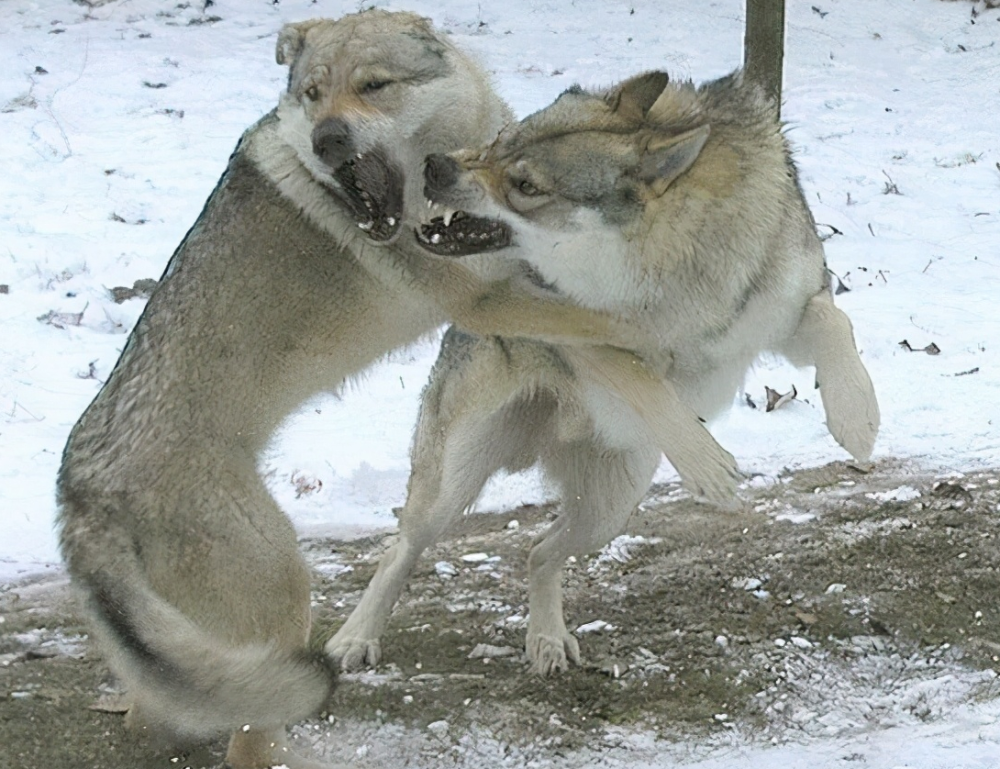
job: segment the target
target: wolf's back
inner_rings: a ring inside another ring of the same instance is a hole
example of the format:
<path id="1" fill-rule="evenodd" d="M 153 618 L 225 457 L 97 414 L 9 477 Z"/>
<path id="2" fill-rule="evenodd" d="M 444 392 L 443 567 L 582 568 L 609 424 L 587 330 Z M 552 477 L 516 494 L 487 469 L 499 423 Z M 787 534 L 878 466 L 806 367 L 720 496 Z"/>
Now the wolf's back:
<path id="1" fill-rule="evenodd" d="M 92 626 L 113 670 L 125 680 L 131 699 L 138 705 L 143 723 L 163 728 L 173 736 L 193 739 L 210 737 L 248 725 L 254 729 L 278 727 L 301 720 L 319 710 L 331 694 L 335 673 L 320 654 L 278 648 L 276 644 L 258 643 L 232 646 L 199 626 L 153 590 L 131 538 L 107 517 L 107 528 L 80 524 L 73 514 L 93 516 L 94 510 L 80 511 L 63 493 L 61 514 L 63 555 L 93 621 Z"/>

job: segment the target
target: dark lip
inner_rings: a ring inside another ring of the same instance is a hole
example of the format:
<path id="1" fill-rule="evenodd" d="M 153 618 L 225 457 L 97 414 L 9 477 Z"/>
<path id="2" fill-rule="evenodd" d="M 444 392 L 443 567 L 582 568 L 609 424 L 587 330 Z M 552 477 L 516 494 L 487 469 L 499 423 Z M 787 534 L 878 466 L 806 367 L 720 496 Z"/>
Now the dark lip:
<path id="1" fill-rule="evenodd" d="M 332 173 L 338 185 L 327 185 L 327 189 L 341 204 L 370 240 L 377 242 L 391 241 L 396 237 L 402 226 L 403 194 L 404 177 L 401 169 L 391 161 L 381 148 L 376 148 L 368 152 L 357 155 L 344 163 Z"/>
<path id="2" fill-rule="evenodd" d="M 449 226 L 445 226 L 443 217 L 436 217 L 413 231 L 416 241 L 422 249 L 439 256 L 460 257 L 500 250 L 513 246 L 513 234 L 511 228 L 503 220 L 471 215 L 460 210 L 454 216 Z"/>

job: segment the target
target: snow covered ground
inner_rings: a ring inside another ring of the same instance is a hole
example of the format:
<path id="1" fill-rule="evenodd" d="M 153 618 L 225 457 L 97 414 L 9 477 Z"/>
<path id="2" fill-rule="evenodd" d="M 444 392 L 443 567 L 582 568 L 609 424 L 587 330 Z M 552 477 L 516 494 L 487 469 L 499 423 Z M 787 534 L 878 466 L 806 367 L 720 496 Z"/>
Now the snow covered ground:
<path id="1" fill-rule="evenodd" d="M 272 51 L 281 22 L 353 12 L 367 3 L 304 0 L 202 1 L 120 0 L 95 7 L 66 0 L 5 0 L 0 6 L 0 396 L 0 583 L 59 567 L 54 534 L 54 478 L 68 431 L 109 373 L 143 305 L 139 298 L 116 304 L 107 289 L 159 274 L 216 182 L 241 131 L 273 106 L 286 78 Z M 875 458 L 896 457 L 946 471 L 1000 465 L 1000 309 L 1000 9 L 970 17 L 971 4 L 920 0 L 789 0 L 783 116 L 789 122 L 809 202 L 824 233 L 830 267 L 850 291 L 840 295 L 880 398 L 883 422 Z M 519 116 L 544 106 L 570 84 L 605 85 L 641 70 L 659 68 L 699 81 L 726 73 L 740 64 L 744 0 L 546 0 L 487 4 L 466 0 L 376 2 L 376 6 L 422 12 L 482 60 Z M 404 499 L 409 440 L 421 388 L 436 353 L 436 339 L 397 353 L 342 393 L 307 404 L 285 427 L 260 463 L 276 496 L 304 534 L 361 531 L 394 525 L 391 510 Z M 785 393 L 794 383 L 801 399 L 769 415 L 746 406 L 742 397 L 711 429 L 747 471 L 767 474 L 846 458 L 826 432 L 808 372 L 768 359 L 746 381 L 746 395 L 761 403 L 766 385 Z M 871 767 L 1000 767 L 995 708 L 879 744 L 885 757 Z M 530 474 L 492 482 L 479 508 L 500 509 L 547 496 L 540 477 Z M 839 754 L 774 754 L 759 766 L 840 766 Z M 703 766 L 751 765 L 746 755 L 733 753 Z"/>

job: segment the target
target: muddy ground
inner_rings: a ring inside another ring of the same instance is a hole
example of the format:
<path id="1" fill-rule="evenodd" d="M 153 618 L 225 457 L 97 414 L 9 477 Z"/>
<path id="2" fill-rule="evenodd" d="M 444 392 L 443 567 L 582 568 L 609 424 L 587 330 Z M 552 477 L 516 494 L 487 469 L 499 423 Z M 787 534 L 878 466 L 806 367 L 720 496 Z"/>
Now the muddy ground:
<path id="1" fill-rule="evenodd" d="M 554 515 L 554 507 L 523 508 L 504 515 L 471 515 L 421 562 L 383 640 L 384 663 L 378 671 L 344 676 L 326 717 L 295 729 L 296 741 L 308 751 L 361 766 L 475 766 L 473 743 L 491 742 L 495 755 L 517 756 L 514 766 L 616 747 L 630 733 L 654 734 L 668 742 L 709 740 L 730 732 L 773 743 L 791 738 L 838 736 L 912 720 L 934 721 L 957 704 L 1000 696 L 1000 470 L 942 477 L 897 464 L 881 464 L 868 474 L 837 464 L 748 483 L 745 512 L 726 514 L 697 503 L 675 486 L 656 486 L 614 546 L 568 565 L 565 580 L 567 624 L 578 631 L 585 665 L 547 681 L 528 674 L 523 656 L 527 591 L 525 563 L 531 540 Z M 131 769 L 135 767 L 215 767 L 221 760 L 222 743 L 187 754 L 154 752 L 125 735 L 121 715 L 89 709 L 111 683 L 61 580 L 11 587 L 0 593 L 0 762 L 3 769 Z M 392 534 L 354 541 L 312 540 L 302 544 L 315 569 L 316 643 L 328 637 L 355 606 Z M 475 657 L 483 643 L 500 656 Z"/>

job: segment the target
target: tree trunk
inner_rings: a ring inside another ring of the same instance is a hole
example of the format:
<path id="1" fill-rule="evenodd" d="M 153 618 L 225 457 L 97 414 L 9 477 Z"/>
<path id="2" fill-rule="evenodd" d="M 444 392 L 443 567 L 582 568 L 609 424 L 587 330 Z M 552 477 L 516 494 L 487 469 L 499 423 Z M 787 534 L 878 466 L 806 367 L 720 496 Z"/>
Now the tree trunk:
<path id="1" fill-rule="evenodd" d="M 775 106 L 780 114 L 784 45 L 784 32 L 785 0 L 746 0 L 746 22 L 744 46 L 744 61 L 745 77 L 763 87 L 767 94 L 774 100 Z"/>

